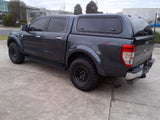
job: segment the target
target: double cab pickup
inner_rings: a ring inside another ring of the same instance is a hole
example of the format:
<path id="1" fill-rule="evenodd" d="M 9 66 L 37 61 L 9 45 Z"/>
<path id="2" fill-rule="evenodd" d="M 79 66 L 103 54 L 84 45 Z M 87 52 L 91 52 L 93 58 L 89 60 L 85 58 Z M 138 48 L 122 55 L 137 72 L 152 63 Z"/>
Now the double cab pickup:
<path id="1" fill-rule="evenodd" d="M 22 29 L 11 32 L 8 39 L 9 56 L 12 62 L 16 64 L 23 63 L 26 57 L 32 58 L 32 59 L 61 68 L 65 70 L 69 69 L 70 77 L 73 84 L 79 89 L 85 91 L 90 90 L 94 88 L 98 85 L 100 76 L 108 76 L 123 77 L 130 83 L 137 79 L 146 77 L 146 73 L 148 72 L 152 65 L 154 61 L 152 58 L 152 54 L 154 43 L 154 36 L 152 30 L 148 24 L 143 18 L 132 15 L 112 14 L 87 14 L 83 15 L 78 15 L 74 16 L 69 15 L 65 15 L 47 16 L 38 18 L 28 25 L 23 25 Z"/>

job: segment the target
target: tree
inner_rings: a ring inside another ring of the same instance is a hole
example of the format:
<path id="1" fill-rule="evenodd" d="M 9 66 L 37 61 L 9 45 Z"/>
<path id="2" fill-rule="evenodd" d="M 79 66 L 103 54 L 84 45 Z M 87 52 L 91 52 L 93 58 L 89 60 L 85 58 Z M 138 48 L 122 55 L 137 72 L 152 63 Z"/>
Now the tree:
<path id="1" fill-rule="evenodd" d="M 6 14 L 8 15 L 3 16 L 3 24 L 7 26 L 11 26 L 15 25 L 15 23 L 13 19 L 11 14 Z"/>
<path id="2" fill-rule="evenodd" d="M 75 15 L 82 14 L 82 9 L 80 5 L 81 4 L 77 4 L 74 8 L 74 13 Z"/>
<path id="3" fill-rule="evenodd" d="M 26 19 L 26 4 L 23 2 L 19 0 L 10 0 L 8 4 L 8 8 L 10 13 L 14 19 L 14 21 L 19 20 L 19 21 L 25 19 Z"/>
<path id="4" fill-rule="evenodd" d="M 98 8 L 95 2 L 94 1 L 90 1 L 87 5 L 86 7 L 86 11 L 87 15 L 89 13 L 98 13 L 98 10 L 97 12 Z"/>

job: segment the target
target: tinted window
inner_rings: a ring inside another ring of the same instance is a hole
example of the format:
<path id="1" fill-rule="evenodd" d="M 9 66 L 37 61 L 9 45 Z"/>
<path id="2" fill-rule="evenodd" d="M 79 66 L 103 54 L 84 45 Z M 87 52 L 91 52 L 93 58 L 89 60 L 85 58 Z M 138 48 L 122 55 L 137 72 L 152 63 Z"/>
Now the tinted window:
<path id="1" fill-rule="evenodd" d="M 122 30 L 122 25 L 120 19 L 116 17 L 111 18 L 105 17 L 97 17 L 99 18 L 93 17 L 88 18 L 82 17 L 84 18 L 80 18 L 78 22 L 78 26 L 77 27 L 78 31 L 85 32 L 89 32 L 104 33 L 120 33 Z"/>
<path id="2" fill-rule="evenodd" d="M 66 25 L 67 19 L 65 18 L 51 18 L 50 23 L 49 21 L 48 31 L 53 32 L 64 32 Z"/>
<path id="3" fill-rule="evenodd" d="M 46 23 L 46 18 L 41 18 L 43 19 L 40 19 L 34 22 L 30 25 L 30 31 L 43 31 Z"/>

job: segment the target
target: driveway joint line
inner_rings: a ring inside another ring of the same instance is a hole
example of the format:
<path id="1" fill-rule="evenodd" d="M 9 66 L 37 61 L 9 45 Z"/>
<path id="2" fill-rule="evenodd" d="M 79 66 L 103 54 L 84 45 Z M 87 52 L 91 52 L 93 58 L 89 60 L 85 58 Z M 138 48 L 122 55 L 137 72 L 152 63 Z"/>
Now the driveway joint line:
<path id="1" fill-rule="evenodd" d="M 119 99 L 115 98 L 114 97 L 113 101 L 119 101 L 123 102 L 127 103 L 125 102 L 132 104 L 140 105 L 143 106 L 156 108 L 160 109 L 160 107 L 150 105 L 138 103 L 124 100 Z"/>
<path id="2" fill-rule="evenodd" d="M 109 109 L 108 120 L 110 120 L 111 112 L 112 106 L 112 102 L 114 99 L 114 95 L 113 91 L 114 85 L 112 85 L 111 92 L 111 97 Z"/>

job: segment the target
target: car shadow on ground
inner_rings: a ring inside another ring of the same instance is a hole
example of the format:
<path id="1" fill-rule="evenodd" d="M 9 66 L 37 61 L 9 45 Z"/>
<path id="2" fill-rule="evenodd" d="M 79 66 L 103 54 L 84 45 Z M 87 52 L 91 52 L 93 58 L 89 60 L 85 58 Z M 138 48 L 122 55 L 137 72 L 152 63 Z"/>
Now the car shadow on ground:
<path id="1" fill-rule="evenodd" d="M 29 59 L 27 58 L 23 64 L 25 64 L 27 66 L 29 65 L 36 68 L 38 70 L 40 71 L 38 72 L 43 72 L 54 76 L 56 75 L 58 77 L 63 77 L 68 80 L 70 81 L 69 72 L 69 70 L 65 70 L 59 69 L 55 67 L 51 66 L 50 65 L 38 62 L 31 59 Z M 116 77 L 100 77 L 100 83 L 97 88 L 98 89 L 103 86 L 106 85 L 113 86 L 115 88 L 124 87 L 122 86 L 127 84 L 124 78 Z"/>

